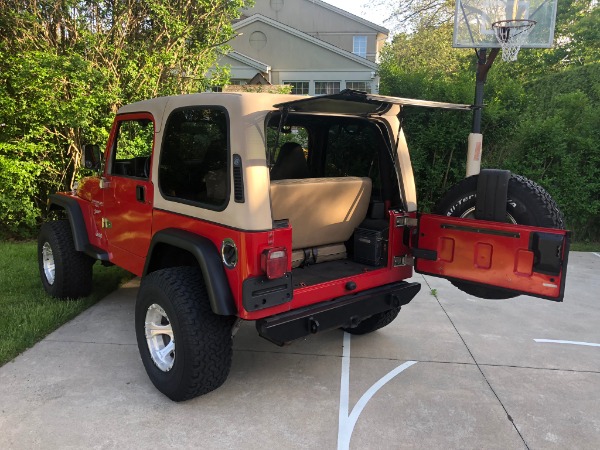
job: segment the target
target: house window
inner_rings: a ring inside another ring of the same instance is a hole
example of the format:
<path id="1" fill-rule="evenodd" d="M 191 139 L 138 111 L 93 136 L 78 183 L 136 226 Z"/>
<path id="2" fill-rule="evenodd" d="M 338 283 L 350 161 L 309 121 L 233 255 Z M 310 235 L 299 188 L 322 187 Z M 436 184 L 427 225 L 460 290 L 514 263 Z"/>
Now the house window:
<path id="1" fill-rule="evenodd" d="M 346 88 L 348 89 L 365 92 L 367 93 L 371 93 L 371 82 L 369 81 L 347 81 L 346 84 Z"/>
<path id="2" fill-rule="evenodd" d="M 317 95 L 332 94 L 336 94 L 340 92 L 340 81 L 329 81 L 327 82 L 315 82 L 315 94 Z"/>
<path id="3" fill-rule="evenodd" d="M 309 93 L 309 82 L 307 81 L 284 81 L 284 85 L 291 85 L 292 87 L 291 94 L 306 95 L 310 94 Z"/>
<path id="4" fill-rule="evenodd" d="M 353 39 L 353 53 L 364 58 L 366 58 L 367 54 L 367 36 L 354 36 Z"/>
<path id="5" fill-rule="evenodd" d="M 231 79 L 229 83 L 231 85 L 247 85 L 249 80 L 245 79 Z"/>
<path id="6" fill-rule="evenodd" d="M 194 106 L 177 109 L 171 113 L 165 128 L 159 170 L 159 187 L 163 196 L 170 200 L 188 204 L 198 204 L 208 209 L 223 210 L 227 204 L 229 193 L 228 163 L 229 159 L 228 142 L 228 120 L 226 111 L 222 108 Z"/>

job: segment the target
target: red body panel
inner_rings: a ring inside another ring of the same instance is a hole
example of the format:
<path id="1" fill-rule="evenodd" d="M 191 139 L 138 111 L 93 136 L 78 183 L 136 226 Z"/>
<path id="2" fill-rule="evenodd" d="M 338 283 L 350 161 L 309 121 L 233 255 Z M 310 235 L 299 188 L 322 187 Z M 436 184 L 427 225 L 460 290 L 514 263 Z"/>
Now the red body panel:
<path id="1" fill-rule="evenodd" d="M 223 240 L 230 237 L 235 243 L 239 251 L 237 267 L 230 269 L 224 268 L 240 317 L 246 320 L 254 320 L 350 294 L 346 287 L 347 281 L 354 281 L 358 287 L 351 293 L 357 293 L 364 290 L 395 282 L 412 276 L 412 266 L 391 267 L 393 258 L 389 257 L 387 267 L 366 271 L 362 274 L 325 283 L 295 289 L 293 301 L 281 305 L 252 312 L 244 310 L 242 304 L 242 284 L 245 279 L 263 275 L 260 258 L 262 251 L 268 248 L 285 247 L 291 256 L 292 229 L 290 227 L 261 232 L 247 232 L 233 229 L 220 225 L 155 209 L 153 221 L 153 233 L 178 225 L 176 227 L 209 238 L 219 250 Z M 403 229 L 390 228 L 390 241 L 388 247 L 389 255 L 406 254 L 408 250 L 402 242 Z M 287 269 L 291 271 L 291 258 Z M 390 219 L 395 224 L 395 216 Z"/>
<path id="2" fill-rule="evenodd" d="M 86 185 L 85 192 L 89 193 L 83 198 L 70 192 L 59 192 L 56 194 L 71 198 L 77 201 L 81 209 L 86 231 L 90 244 L 101 249 L 106 250 L 102 233 L 101 232 L 101 212 L 96 212 L 101 210 L 102 204 L 98 205 L 97 202 L 89 200 L 91 196 L 90 192 L 95 190 L 94 186 L 98 186 L 99 178 L 90 178 L 86 180 Z"/>
<path id="3" fill-rule="evenodd" d="M 563 260 L 568 253 L 568 231 L 460 218 L 423 214 L 419 217 L 418 240 L 418 249 L 438 252 L 436 261 L 418 258 L 415 271 L 440 277 L 467 281 L 489 286 L 504 288 L 530 295 L 557 300 L 561 300 L 564 290 L 564 280 L 566 269 L 564 260 L 559 274 L 549 274 L 541 273 L 535 269 L 535 256 L 531 246 L 532 234 L 538 232 L 562 237 L 561 246 L 556 252 Z"/>
<path id="4" fill-rule="evenodd" d="M 383 268 L 365 267 L 364 274 L 338 279 L 328 282 L 294 289 L 294 297 L 292 301 L 283 305 L 251 313 L 245 313 L 249 319 L 256 319 L 330 300 L 352 293 L 356 293 L 405 279 L 410 278 L 413 272 L 410 266 L 393 267 L 393 256 L 405 255 L 409 251 L 402 241 L 404 229 L 395 227 L 397 213 L 392 213 L 390 220 L 387 266 Z M 350 281 L 356 282 L 356 289 L 352 291 L 347 291 L 346 284 Z"/>
<path id="5" fill-rule="evenodd" d="M 106 176 L 110 186 L 104 190 L 104 217 L 110 221 L 110 227 L 105 229 L 108 245 L 108 250 L 112 255 L 111 260 L 117 265 L 138 275 L 142 273 L 152 234 L 153 185 L 150 181 L 139 179 L 116 176 Z M 136 198 L 136 192 L 138 188 L 144 191 L 144 200 L 139 202 Z"/>
<path id="6" fill-rule="evenodd" d="M 288 254 L 291 254 L 291 228 L 283 228 L 270 231 L 248 232 L 237 230 L 213 223 L 160 210 L 155 210 L 153 218 L 153 234 L 168 228 L 176 228 L 185 230 L 204 237 L 212 241 L 218 251 L 224 239 L 229 238 L 233 240 L 238 250 L 238 263 L 234 269 L 224 268 L 234 299 L 241 318 L 248 319 L 255 318 L 256 313 L 251 315 L 242 309 L 242 283 L 246 278 L 264 275 L 261 269 L 260 257 L 263 250 L 274 247 L 286 247 Z M 271 315 L 267 313 L 259 317 Z M 288 269 L 291 270 L 291 260 Z"/>
<path id="7" fill-rule="evenodd" d="M 104 207 L 102 190 L 100 188 L 100 178 L 97 176 L 84 178 L 79 182 L 79 186 L 77 192 L 77 199 L 81 207 L 88 231 L 88 236 L 90 243 L 96 247 L 106 250 L 106 237 L 103 232 L 102 226 L 102 222 Z"/>

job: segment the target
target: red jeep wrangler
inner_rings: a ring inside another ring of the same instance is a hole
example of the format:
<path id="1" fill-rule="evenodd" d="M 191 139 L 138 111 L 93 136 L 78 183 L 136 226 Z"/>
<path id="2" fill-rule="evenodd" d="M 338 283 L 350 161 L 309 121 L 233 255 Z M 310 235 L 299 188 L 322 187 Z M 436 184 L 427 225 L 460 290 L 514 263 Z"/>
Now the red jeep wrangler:
<path id="1" fill-rule="evenodd" d="M 484 171 L 463 181 L 448 192 L 438 208 L 439 215 L 417 214 L 416 193 L 410 159 L 400 120 L 404 105 L 464 109 L 470 106 L 394 98 L 343 90 L 340 94 L 309 98 L 289 95 L 237 93 L 209 93 L 151 99 L 120 108 L 103 157 L 97 146 L 85 146 L 85 165 L 99 175 L 82 179 L 76 191 L 51 195 L 50 208 L 63 218 L 42 225 L 39 238 L 39 265 L 43 285 L 50 295 L 61 298 L 87 296 L 91 291 L 93 263 L 115 264 L 142 278 L 136 304 L 135 327 L 141 359 L 154 386 L 177 402 L 214 390 L 226 380 L 231 365 L 233 336 L 241 320 L 255 321 L 259 335 L 279 345 L 322 331 L 339 328 L 354 334 L 368 333 L 388 325 L 421 289 L 418 283 L 406 281 L 416 272 L 446 278 L 471 295 L 487 298 L 508 298 L 522 293 L 559 301 L 563 298 L 569 239 L 557 206 L 543 189 L 527 180 L 504 171 Z"/>

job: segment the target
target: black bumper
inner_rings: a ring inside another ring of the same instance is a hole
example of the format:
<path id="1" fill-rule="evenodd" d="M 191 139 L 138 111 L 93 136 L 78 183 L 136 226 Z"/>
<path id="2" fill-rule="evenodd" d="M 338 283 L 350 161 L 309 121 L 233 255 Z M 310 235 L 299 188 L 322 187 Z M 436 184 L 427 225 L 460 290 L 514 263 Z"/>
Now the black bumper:
<path id="1" fill-rule="evenodd" d="M 356 326 L 363 319 L 379 313 L 393 309 L 409 303 L 419 291 L 421 287 L 419 283 L 398 282 L 358 293 L 342 297 L 329 301 L 290 311 L 258 320 L 256 326 L 260 336 L 276 344 L 281 345 L 317 332 L 330 330 L 336 328 Z"/>

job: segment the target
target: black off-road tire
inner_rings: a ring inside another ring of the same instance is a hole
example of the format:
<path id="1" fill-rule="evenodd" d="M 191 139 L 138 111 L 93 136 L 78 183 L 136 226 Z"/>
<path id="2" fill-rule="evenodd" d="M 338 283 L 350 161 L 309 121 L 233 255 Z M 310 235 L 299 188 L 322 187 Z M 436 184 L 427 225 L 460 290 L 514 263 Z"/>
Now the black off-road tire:
<path id="1" fill-rule="evenodd" d="M 554 200 L 542 187 L 521 175 L 511 174 L 508 186 L 506 212 L 507 210 L 507 222 L 526 225 L 559 229 L 565 229 L 564 217 Z M 438 204 L 434 212 L 441 215 L 455 217 L 475 218 L 474 212 L 476 205 L 478 174 L 463 180 L 451 188 Z M 479 298 L 494 299 L 504 299 L 516 297 L 517 295 L 504 290 L 473 285 L 466 282 L 452 281 L 454 285 L 462 291 Z"/>
<path id="2" fill-rule="evenodd" d="M 363 335 L 375 331 L 388 325 L 397 317 L 401 309 L 402 308 L 398 307 L 390 310 L 375 314 L 372 316 L 361 321 L 357 326 L 352 328 L 349 327 L 341 329 L 351 334 L 358 335 Z"/>
<path id="3" fill-rule="evenodd" d="M 38 263 L 41 280 L 44 288 L 48 294 L 54 297 L 63 299 L 70 298 L 78 298 L 88 296 L 91 292 L 94 259 L 83 253 L 76 250 L 74 244 L 70 224 L 66 219 L 42 224 L 38 238 Z"/>
<path id="4" fill-rule="evenodd" d="M 204 281 L 200 269 L 193 267 L 176 267 L 157 271 L 144 277 L 139 290 L 135 310 L 135 327 L 139 352 L 148 376 L 156 388 L 173 401 L 184 401 L 209 392 L 221 386 L 227 378 L 230 370 L 232 357 L 232 328 L 236 317 L 215 315 L 211 309 Z M 160 368 L 151 355 L 151 350 L 146 337 L 146 321 L 147 313 L 153 305 L 158 305 L 164 312 L 169 320 L 163 320 L 163 325 L 171 325 L 175 347 L 171 354 L 174 359 L 171 367 L 165 370 Z"/>

